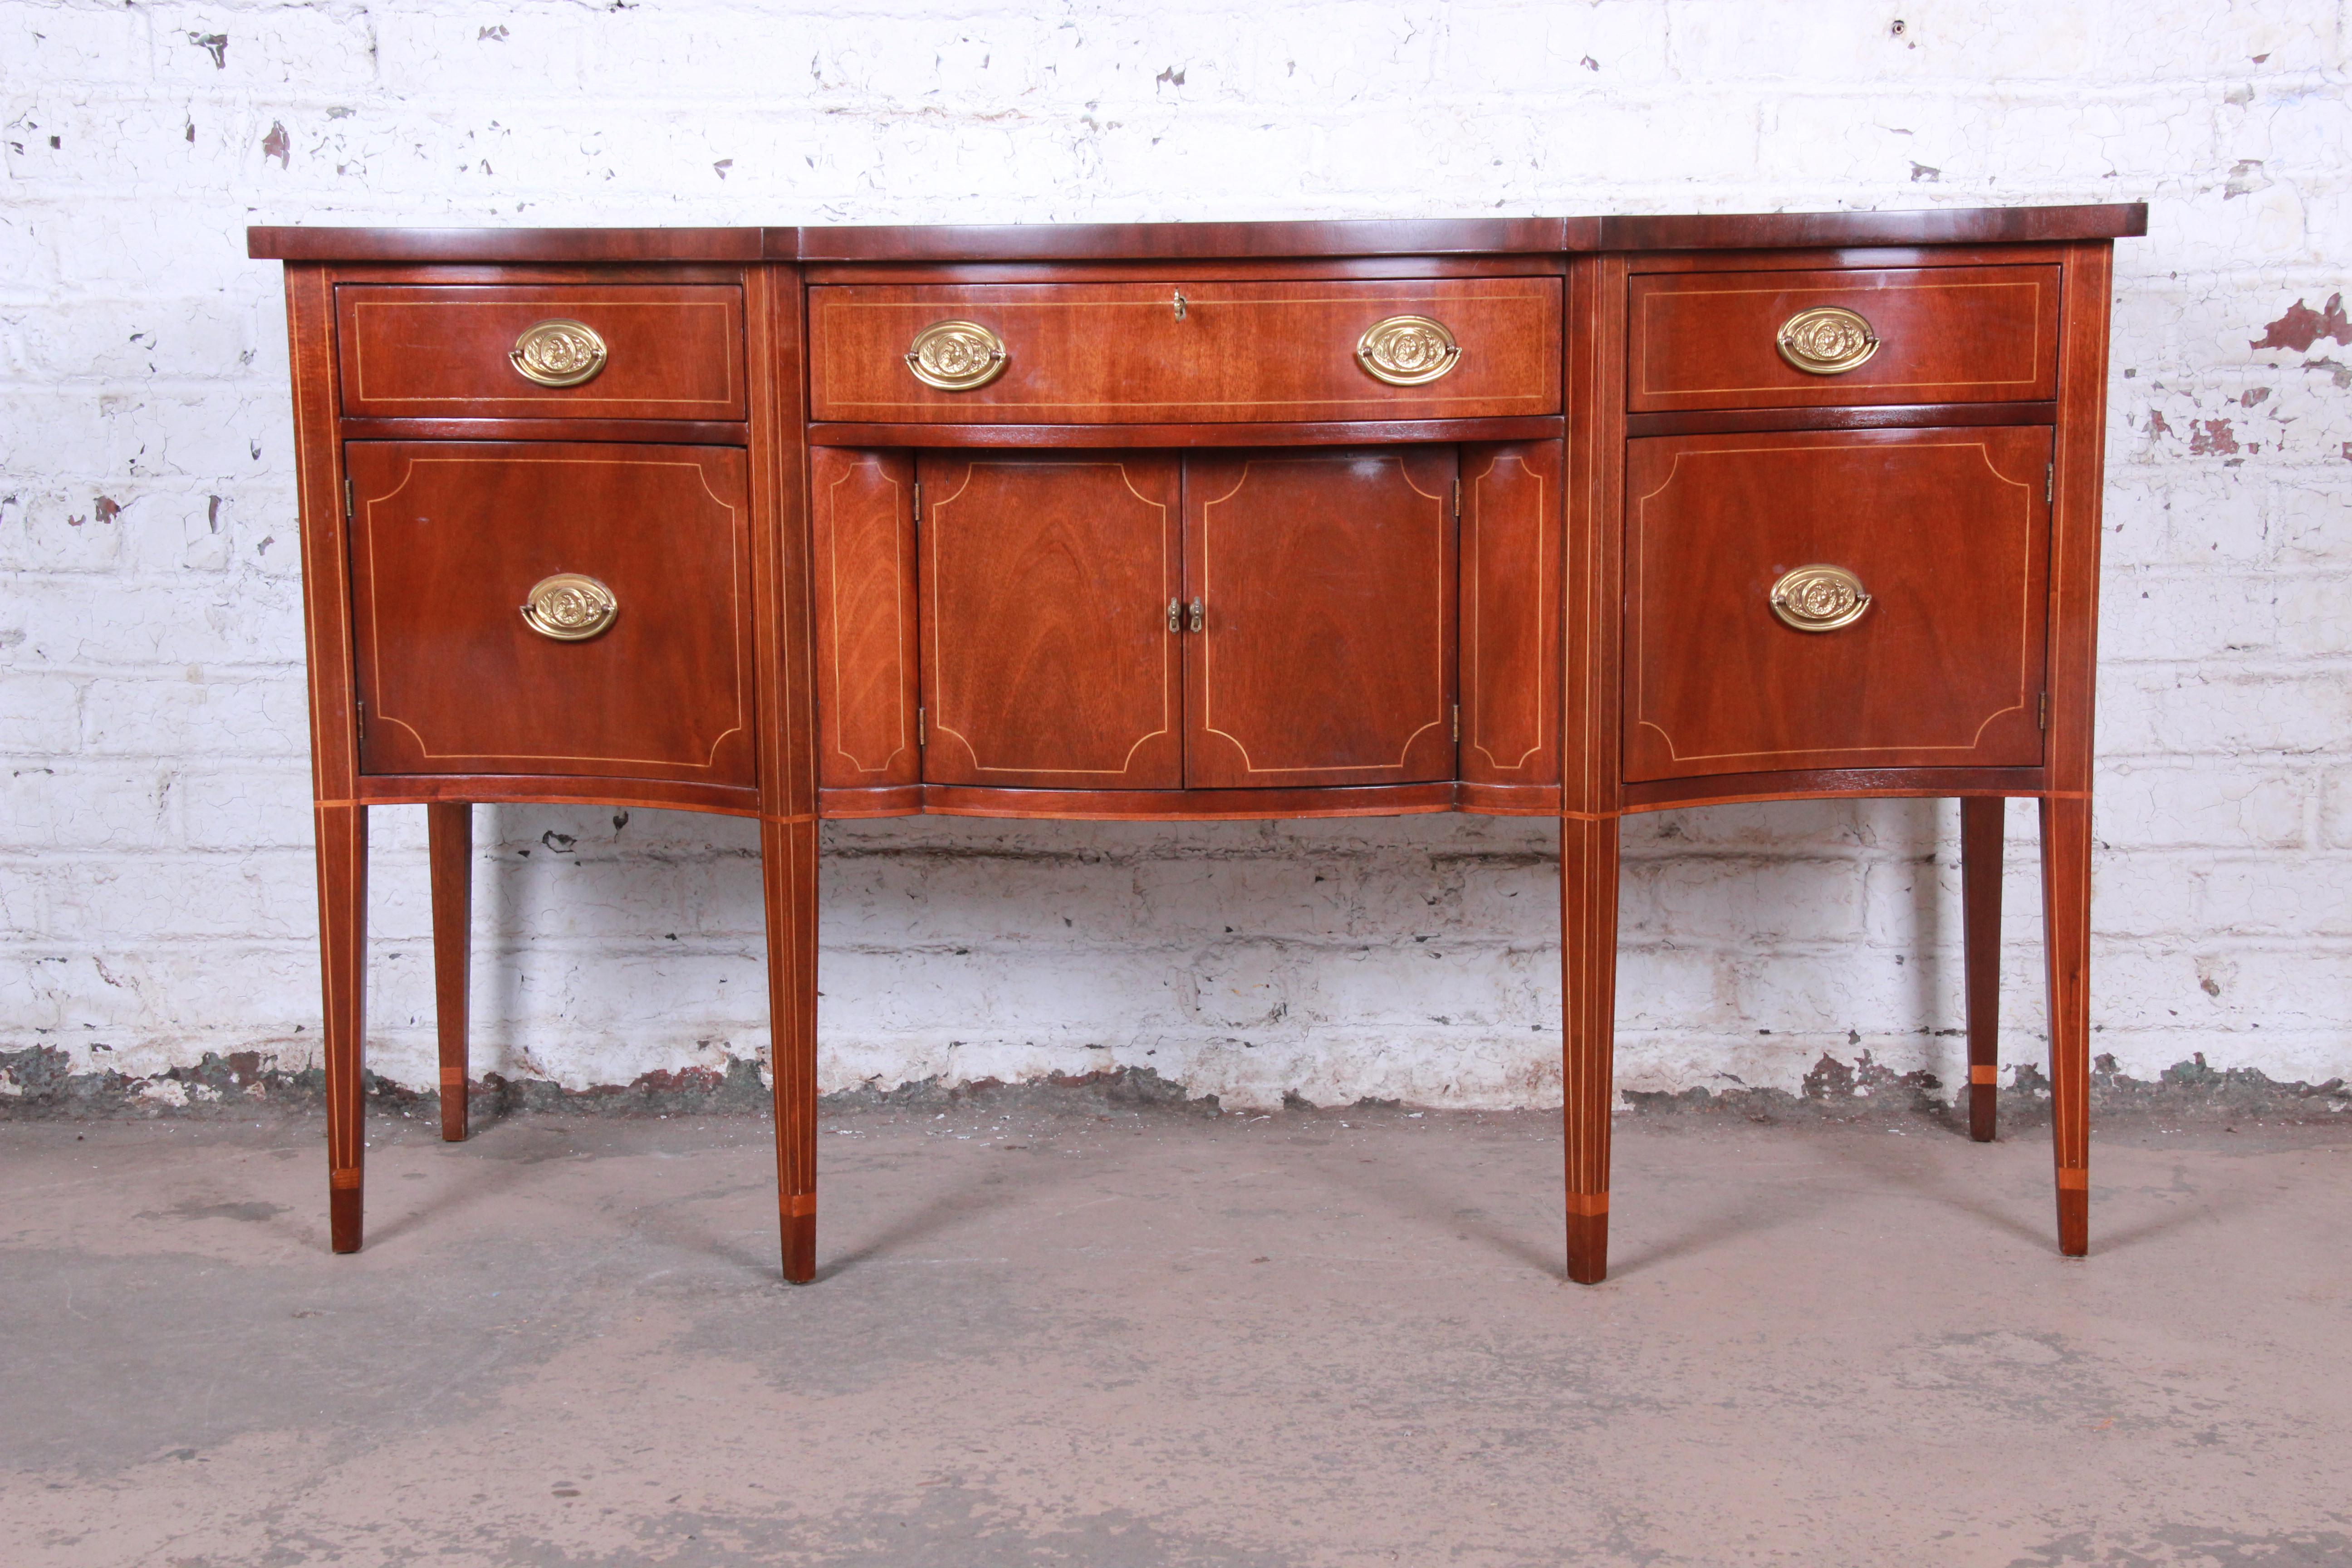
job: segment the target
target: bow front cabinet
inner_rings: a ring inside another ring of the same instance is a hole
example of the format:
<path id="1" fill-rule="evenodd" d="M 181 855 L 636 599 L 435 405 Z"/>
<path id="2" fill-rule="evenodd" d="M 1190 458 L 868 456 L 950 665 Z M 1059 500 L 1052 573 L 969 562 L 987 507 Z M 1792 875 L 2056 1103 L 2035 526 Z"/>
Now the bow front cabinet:
<path id="1" fill-rule="evenodd" d="M 1560 822 L 1569 1275 L 1605 1274 L 1620 817 L 1695 804 L 1856 795 L 1962 799 L 1972 1131 L 1992 1137 L 2002 798 L 2040 802 L 2051 995 L 2057 1240 L 2087 1249 L 2087 943 L 2092 694 L 2111 241 L 2146 230 L 2141 206 L 1819 215 L 1105 226 L 532 230 L 255 228 L 251 253 L 285 263 L 299 452 L 325 1004 L 332 1247 L 360 1246 L 366 822 L 374 805 L 429 809 L 444 1135 L 465 1136 L 471 804 L 579 802 L 735 813 L 761 824 L 784 1277 L 814 1271 L 817 822 L 896 815 L 1180 819 L 1470 812 L 1551 816 Z"/>

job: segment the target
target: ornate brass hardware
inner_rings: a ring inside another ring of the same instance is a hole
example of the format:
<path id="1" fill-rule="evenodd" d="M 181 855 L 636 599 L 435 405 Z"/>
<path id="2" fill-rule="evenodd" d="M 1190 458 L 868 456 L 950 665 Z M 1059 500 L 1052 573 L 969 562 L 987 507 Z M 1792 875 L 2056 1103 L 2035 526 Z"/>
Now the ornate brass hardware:
<path id="1" fill-rule="evenodd" d="M 904 359 L 913 374 L 927 385 L 950 392 L 969 391 L 984 386 L 1002 374 L 1009 361 L 1003 341 L 992 330 L 974 322 L 952 320 L 933 323 L 918 333 Z"/>
<path id="2" fill-rule="evenodd" d="M 533 323 L 520 334 L 509 356 L 513 368 L 529 381 L 553 388 L 582 384 L 598 375 L 607 363 L 608 349 L 601 335 L 586 324 L 572 320 L 554 319 Z"/>
<path id="3" fill-rule="evenodd" d="M 1199 634 L 1203 628 L 1203 605 L 1202 600 L 1196 596 L 1191 603 L 1189 609 L 1189 631 Z"/>
<path id="4" fill-rule="evenodd" d="M 1175 321 L 1181 321 L 1186 319 L 1188 309 L 1188 302 L 1180 287 L 1174 290 L 1172 300 L 1172 309 Z"/>
<path id="5" fill-rule="evenodd" d="M 1801 372 L 1816 375 L 1833 375 L 1853 371 L 1872 358 L 1881 342 L 1864 316 L 1841 307 L 1821 307 L 1800 311 L 1781 326 L 1775 342 L 1783 360 Z"/>
<path id="6" fill-rule="evenodd" d="M 1381 321 L 1363 332 L 1354 353 L 1360 367 L 1376 379 L 1396 386 L 1418 385 L 1433 382 L 1448 374 L 1459 361 L 1462 350 L 1448 329 L 1433 319 L 1416 315 L 1401 315 Z"/>
<path id="7" fill-rule="evenodd" d="M 1853 572 L 1833 565 L 1812 564 L 1795 568 L 1778 579 L 1769 592 L 1769 605 L 1775 616 L 1790 627 L 1805 632 L 1829 632 L 1855 623 L 1866 611 L 1873 601 Z"/>
<path id="8" fill-rule="evenodd" d="M 1171 598 L 1167 613 L 1167 630 L 1171 633 L 1177 633 L 1181 629 L 1182 605 L 1179 600 Z"/>
<path id="9" fill-rule="evenodd" d="M 618 613 L 617 598 L 611 590 L 599 580 L 581 574 L 559 573 L 544 578 L 531 587 L 520 613 L 530 629 L 557 641 L 583 641 L 596 637 L 611 626 Z"/>

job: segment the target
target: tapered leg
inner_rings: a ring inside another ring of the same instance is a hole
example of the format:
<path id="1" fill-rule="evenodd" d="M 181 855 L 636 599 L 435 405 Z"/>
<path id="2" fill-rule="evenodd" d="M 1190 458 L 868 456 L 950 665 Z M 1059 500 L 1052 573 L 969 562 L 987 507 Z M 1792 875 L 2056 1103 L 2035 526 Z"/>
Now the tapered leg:
<path id="1" fill-rule="evenodd" d="M 2089 1037 L 2089 971 L 2091 806 L 2087 799 L 2044 799 L 2040 809 L 2046 946 L 2048 961 L 2054 1168 L 2060 1249 L 2066 1257 L 2087 1255 Z"/>
<path id="2" fill-rule="evenodd" d="M 1961 864 L 1964 914 L 1964 960 L 1969 1071 L 1968 1110 L 1970 1136 L 1978 1142 L 1992 1142 L 1996 1133 L 2000 921 L 2004 849 L 2004 800 L 1999 797 L 1964 797 L 1961 801 Z"/>
<path id="3" fill-rule="evenodd" d="M 761 845 L 767 925 L 773 1094 L 783 1278 L 793 1284 L 811 1280 L 815 1269 L 816 1180 L 816 824 L 812 820 L 761 820 Z"/>
<path id="4" fill-rule="evenodd" d="M 1601 820 L 1563 818 L 1561 827 L 1564 996 L 1564 1099 L 1568 1276 L 1576 1282 L 1592 1284 L 1606 1279 L 1607 1265 L 1611 1121 L 1613 1104 L 1613 1018 L 1620 835 L 1614 817 Z"/>
<path id="5" fill-rule="evenodd" d="M 467 1134 L 468 1037 L 468 994 L 470 944 L 472 810 L 471 803 L 435 803 L 427 805 L 442 1132 L 445 1142 L 462 1142 Z"/>
<path id="6" fill-rule="evenodd" d="M 315 806 L 330 1171 L 331 1246 L 339 1254 L 359 1250 L 362 1234 L 364 968 L 367 864 L 367 808 L 360 805 Z"/>

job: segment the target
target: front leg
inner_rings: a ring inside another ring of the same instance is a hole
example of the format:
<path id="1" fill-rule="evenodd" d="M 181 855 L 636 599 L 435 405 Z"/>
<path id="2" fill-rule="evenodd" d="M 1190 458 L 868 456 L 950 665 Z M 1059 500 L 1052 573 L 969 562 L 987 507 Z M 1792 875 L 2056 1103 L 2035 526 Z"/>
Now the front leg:
<path id="1" fill-rule="evenodd" d="M 367 806 L 349 804 L 315 806 L 330 1174 L 331 1247 L 337 1253 L 356 1252 L 362 1245 L 364 1131 L 363 1090 L 365 948 L 367 898 Z"/>
<path id="2" fill-rule="evenodd" d="M 1613 1041 L 1620 834 L 1617 819 L 1565 817 L 1561 821 L 1561 870 L 1564 1027 L 1563 1073 L 1568 1277 L 1578 1283 L 1595 1284 L 1606 1279 L 1613 1073 Z"/>
<path id="3" fill-rule="evenodd" d="M 815 1051 L 816 1003 L 817 827 L 814 819 L 761 819 L 761 849 L 766 915 L 772 1041 L 771 1057 L 777 1155 L 782 1275 L 788 1282 L 807 1283 L 815 1272 L 817 1098 Z"/>
<path id="4" fill-rule="evenodd" d="M 2040 809 L 2046 952 L 2048 956 L 2053 1156 L 2060 1249 L 2067 1257 L 2087 1255 L 2089 1035 L 2088 963 L 2091 877 L 2091 806 L 2088 798 L 2043 798 Z"/>

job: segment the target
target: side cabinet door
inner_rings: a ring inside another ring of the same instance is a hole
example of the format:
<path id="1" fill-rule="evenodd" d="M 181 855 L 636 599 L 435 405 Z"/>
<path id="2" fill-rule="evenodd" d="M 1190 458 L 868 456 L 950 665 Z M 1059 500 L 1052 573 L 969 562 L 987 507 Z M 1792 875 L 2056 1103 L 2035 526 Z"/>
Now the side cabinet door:
<path id="1" fill-rule="evenodd" d="M 1559 783 L 1563 535 L 1562 443 L 1542 442 L 1463 448 L 1460 597 L 1461 778 L 1481 784 L 1546 785 Z"/>
<path id="2" fill-rule="evenodd" d="M 1067 789 L 1178 788 L 1181 774 L 1181 693 L 1177 641 L 1169 613 L 1181 585 L 1180 459 L 1147 454 L 969 457 L 929 452 L 919 458 L 922 678 L 928 736 L 921 775 L 929 783 Z"/>
<path id="3" fill-rule="evenodd" d="M 1627 447 L 1624 775 L 1633 781 L 1793 769 L 2040 765 L 2048 590 L 2051 430 L 2014 426 L 1636 438 Z"/>
<path id="4" fill-rule="evenodd" d="M 1441 447 L 1242 453 L 1192 458 L 1185 468 L 1187 599 L 1202 605 L 1202 632 L 1189 637 L 1186 781 L 1192 787 L 1315 786 L 1429 782 L 1454 777 L 1456 451 Z"/>
<path id="5" fill-rule="evenodd" d="M 820 784 L 827 790 L 912 785 L 919 777 L 918 724 L 916 539 L 913 513 L 914 460 L 911 454 L 817 447 L 810 450 Z"/>

